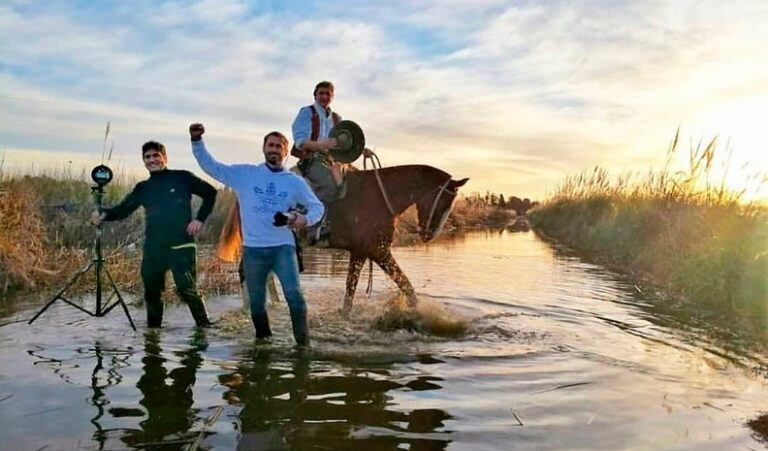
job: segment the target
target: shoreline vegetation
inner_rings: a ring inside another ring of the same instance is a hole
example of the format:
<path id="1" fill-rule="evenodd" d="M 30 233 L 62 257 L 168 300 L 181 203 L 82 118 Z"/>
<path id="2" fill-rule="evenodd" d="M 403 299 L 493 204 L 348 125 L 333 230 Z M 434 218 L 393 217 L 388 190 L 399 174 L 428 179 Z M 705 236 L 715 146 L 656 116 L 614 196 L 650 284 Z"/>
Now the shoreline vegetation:
<path id="1" fill-rule="evenodd" d="M 90 261 L 96 229 L 88 222 L 94 208 L 89 171 L 84 168 L 80 173 L 73 173 L 71 168 L 43 171 L 30 170 L 30 174 L 4 174 L 0 165 L 0 301 L 14 294 L 40 292 L 49 293 L 50 289 L 63 287 L 73 275 Z M 103 228 L 102 246 L 108 269 L 122 291 L 137 293 L 141 290 L 139 267 L 144 226 L 142 209 L 125 220 L 107 223 Z M 236 195 L 228 189 L 220 189 L 214 209 L 197 241 L 201 250 L 198 254 L 199 289 L 208 294 L 234 293 L 239 290 L 235 265 L 218 260 L 213 250 Z M 501 194 L 473 194 L 458 199 L 445 227 L 448 232 L 471 227 L 504 227 L 516 217 L 515 207 L 523 212 L 533 205 L 528 199 L 520 199 L 510 196 L 508 203 Z M 104 206 L 111 206 L 121 200 L 140 179 L 117 170 L 114 180 L 105 187 Z M 409 245 L 420 241 L 414 228 L 418 223 L 415 207 L 405 212 L 398 224 L 395 245 Z M 94 285 L 93 277 L 89 272 L 72 290 L 78 292 Z M 199 207 L 199 199 L 194 199 L 193 208 Z"/>
<path id="2" fill-rule="evenodd" d="M 33 175 L 9 175 L 0 173 L 0 301 L 16 293 L 30 293 L 63 287 L 76 272 L 84 267 L 91 259 L 96 230 L 90 222 L 90 216 L 95 207 L 91 192 L 92 183 L 85 170 L 75 176 L 68 170 L 51 170 Z M 102 230 L 102 248 L 108 269 L 122 291 L 137 292 L 141 290 L 139 266 L 144 228 L 143 213 L 137 212 L 125 220 L 108 223 Z M 209 293 L 217 294 L 233 290 L 237 283 L 230 283 L 230 264 L 221 262 L 210 252 L 199 253 L 198 268 L 205 276 L 200 280 L 200 288 Z M 234 197 L 231 192 L 223 191 L 218 195 L 222 201 L 217 203 L 199 240 L 201 248 L 210 248 L 214 243 Z M 106 186 L 103 201 L 105 206 L 113 205 L 123 198 L 138 180 L 118 172 L 112 183 Z M 95 284 L 93 274 L 89 272 L 85 274 L 71 291 L 77 292 Z"/>
<path id="3" fill-rule="evenodd" d="M 688 171 L 673 173 L 669 168 L 678 143 L 677 135 L 668 152 L 668 160 L 663 170 L 635 177 L 622 176 L 612 180 L 606 170 L 599 168 L 566 178 L 551 196 L 529 214 L 533 227 L 546 238 L 568 246 L 580 255 L 625 274 L 638 283 L 637 289 L 653 288 L 682 307 L 703 317 L 705 311 L 717 317 L 704 318 L 726 325 L 728 329 L 755 337 L 763 343 L 768 342 L 768 205 L 763 201 L 744 202 L 742 192 L 730 191 L 723 183 L 715 184 L 710 181 L 717 145 L 715 138 L 706 145 L 700 144 L 690 150 Z M 764 182 L 767 175 L 757 174 Z"/>

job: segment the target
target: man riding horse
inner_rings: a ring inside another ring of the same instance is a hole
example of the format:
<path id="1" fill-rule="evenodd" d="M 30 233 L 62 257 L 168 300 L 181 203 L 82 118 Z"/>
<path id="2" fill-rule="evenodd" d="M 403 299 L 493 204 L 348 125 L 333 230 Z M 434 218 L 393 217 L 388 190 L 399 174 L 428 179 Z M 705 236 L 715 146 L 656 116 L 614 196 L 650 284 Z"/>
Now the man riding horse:
<path id="1" fill-rule="evenodd" d="M 294 144 L 291 150 L 291 155 L 299 159 L 297 166 L 301 173 L 309 182 L 319 199 L 323 202 L 327 209 L 330 204 L 344 195 L 343 176 L 344 172 L 354 169 L 349 164 L 338 161 L 331 156 L 329 150 L 338 148 L 340 144 L 336 138 L 331 135 L 332 130 L 337 129 L 342 122 L 341 116 L 329 107 L 334 97 L 335 86 L 329 81 L 321 81 L 315 87 L 313 92 L 314 100 L 313 104 L 300 109 L 292 125 Z M 329 231 L 327 219 L 319 225 L 322 229 L 317 235 L 327 235 Z M 367 148 L 363 150 L 364 157 L 372 157 L 372 152 Z"/>
<path id="2" fill-rule="evenodd" d="M 362 267 L 366 260 L 377 263 L 406 296 L 409 305 L 415 306 L 417 302 L 413 286 L 397 264 L 390 251 L 397 219 L 409 206 L 416 205 L 419 233 L 423 241 L 429 241 L 439 233 L 448 216 L 459 189 L 468 179 L 454 180 L 450 174 L 430 166 L 410 165 L 349 172 L 342 178 L 348 163 L 363 154 L 370 158 L 374 154 L 364 147 L 364 137 L 359 127 L 351 121 L 345 121 L 329 107 L 334 95 L 334 85 L 325 81 L 317 84 L 314 92 L 315 104 L 300 109 L 293 125 L 294 146 L 290 153 L 299 158 L 299 168 L 326 207 L 324 222 L 333 225 L 327 236 L 329 247 L 350 251 L 350 259 L 343 310 L 350 311 Z M 222 233 L 219 256 L 234 255 L 230 251 L 241 244 L 239 219 L 235 205 Z"/>

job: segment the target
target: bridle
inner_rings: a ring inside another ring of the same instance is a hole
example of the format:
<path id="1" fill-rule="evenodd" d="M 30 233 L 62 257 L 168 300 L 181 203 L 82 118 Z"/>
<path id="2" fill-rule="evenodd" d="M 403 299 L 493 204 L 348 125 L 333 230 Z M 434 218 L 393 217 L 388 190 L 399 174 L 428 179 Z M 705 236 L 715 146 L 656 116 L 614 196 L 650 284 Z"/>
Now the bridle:
<path id="1" fill-rule="evenodd" d="M 367 158 L 371 159 L 375 177 L 379 188 L 388 210 L 394 219 L 398 217 L 394 210 L 379 172 L 381 165 L 380 160 L 374 152 L 371 157 L 364 158 L 363 163 L 364 169 L 367 169 Z M 447 189 L 452 179 L 450 178 L 439 187 L 431 208 L 428 220 L 426 224 L 428 230 L 433 218 L 438 202 L 444 192 L 454 197 L 458 192 Z M 373 286 L 373 281 L 372 270 L 373 260 L 369 258 L 369 274 L 366 292 L 370 297 Z M 408 226 L 414 230 L 420 229 L 403 220 Z"/>
<path id="2" fill-rule="evenodd" d="M 450 178 L 440 186 L 431 207 L 427 222 L 425 226 L 428 232 L 432 222 L 436 208 L 440 199 L 444 192 L 453 197 L 457 196 L 457 191 L 449 190 L 447 187 L 453 180 Z"/>
<path id="3" fill-rule="evenodd" d="M 374 152 L 373 157 L 369 157 L 372 161 L 372 165 L 377 183 L 388 210 L 393 217 L 397 217 L 386 190 L 383 182 L 379 173 L 379 168 L 381 168 L 381 164 L 376 154 Z M 437 188 L 438 191 L 432 204 L 426 225 L 428 231 L 432 221 L 439 201 L 444 192 L 453 197 L 457 196 L 457 191 L 454 191 L 447 188 L 454 179 L 450 178 Z M 365 170 L 366 168 L 367 158 L 364 158 L 363 164 Z M 419 228 L 408 224 L 411 228 L 415 230 Z"/>

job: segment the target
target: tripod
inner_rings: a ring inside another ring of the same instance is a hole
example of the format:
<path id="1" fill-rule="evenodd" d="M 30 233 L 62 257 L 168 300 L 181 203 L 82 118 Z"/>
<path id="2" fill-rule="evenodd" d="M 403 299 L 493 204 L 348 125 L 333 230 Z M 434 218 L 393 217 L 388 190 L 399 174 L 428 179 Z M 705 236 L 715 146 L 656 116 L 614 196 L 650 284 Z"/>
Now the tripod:
<path id="1" fill-rule="evenodd" d="M 135 332 L 136 329 L 126 304 L 115 283 L 110 273 L 104 264 L 105 261 L 102 255 L 101 239 L 102 233 L 102 225 L 100 222 L 96 230 L 96 235 L 93 248 L 93 257 L 87 266 L 78 272 L 63 289 L 62 289 L 27 323 L 31 324 L 56 301 L 61 300 L 91 316 L 98 317 L 103 317 L 119 304 L 125 313 L 132 328 Z M 75 303 L 64 297 L 64 293 L 76 283 L 74 282 L 94 267 L 96 274 L 96 310 L 93 312 Z M 99 213 L 102 211 L 102 203 L 104 192 L 103 184 L 98 183 L 90 188 Z M 109 285 L 114 292 L 102 303 L 102 272 L 106 275 Z M 110 303 L 115 295 L 117 299 L 112 303 Z"/>

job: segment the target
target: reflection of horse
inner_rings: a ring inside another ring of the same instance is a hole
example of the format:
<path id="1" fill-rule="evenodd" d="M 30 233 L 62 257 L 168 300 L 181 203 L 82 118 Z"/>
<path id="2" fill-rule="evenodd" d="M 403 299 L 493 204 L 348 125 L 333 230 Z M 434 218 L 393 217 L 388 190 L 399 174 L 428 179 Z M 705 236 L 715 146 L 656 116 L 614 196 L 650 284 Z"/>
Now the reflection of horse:
<path id="1" fill-rule="evenodd" d="M 392 405 L 392 393 L 401 390 L 432 392 L 442 389 L 441 378 L 433 376 L 392 377 L 386 364 L 377 363 L 372 367 L 365 365 L 350 372 L 316 372 L 310 354 L 297 354 L 295 359 L 286 360 L 270 348 L 257 346 L 246 351 L 231 372 L 218 375 L 218 381 L 226 390 L 222 397 L 230 404 L 239 407 L 238 419 L 240 435 L 237 450 L 270 449 L 404 449 L 406 444 L 410 450 L 443 450 L 448 448 L 451 441 L 450 430 L 446 430 L 446 422 L 454 417 L 443 409 L 428 408 L 408 410 Z M 387 431 L 383 434 L 368 431 Z"/>
<path id="2" fill-rule="evenodd" d="M 346 178 L 346 195 L 329 206 L 328 216 L 332 229 L 329 246 L 351 251 L 344 303 L 344 310 L 350 309 L 363 265 L 367 258 L 376 263 L 391 277 L 408 299 L 409 304 L 413 306 L 417 302 L 413 286 L 397 264 L 390 251 L 397 217 L 412 205 L 416 204 L 420 237 L 425 241 L 429 241 L 439 233 L 447 217 L 458 190 L 469 179 L 453 180 L 449 174 L 433 167 L 421 165 L 408 165 L 383 168 L 378 170 L 350 172 Z M 238 207 L 236 202 L 224 228 L 219 253 L 226 260 L 241 244 Z"/>

